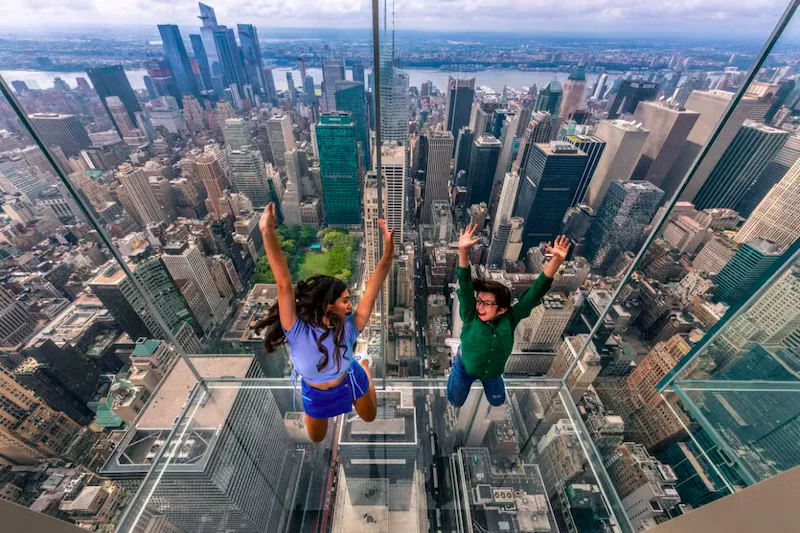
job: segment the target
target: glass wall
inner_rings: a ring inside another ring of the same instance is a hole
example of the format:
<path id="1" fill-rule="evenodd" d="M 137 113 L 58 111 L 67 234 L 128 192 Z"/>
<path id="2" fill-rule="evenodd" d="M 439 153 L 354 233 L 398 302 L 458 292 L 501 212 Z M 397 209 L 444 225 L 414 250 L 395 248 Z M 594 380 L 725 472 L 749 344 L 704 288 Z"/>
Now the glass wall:
<path id="1" fill-rule="evenodd" d="M 57 6 L 13 8 L 10 28 L 0 27 L 0 497 L 93 531 L 512 531 L 639 532 L 796 465 L 798 349 L 798 181 L 796 4 L 710 13 L 696 7 L 656 18 L 642 7 L 543 15 L 539 6 L 486 7 L 381 3 L 315 6 L 313 11 L 262 1 L 249 4 L 108 3 L 83 13 Z M 276 203 L 277 235 L 294 283 L 319 273 L 343 280 L 356 306 L 384 256 L 393 261 L 371 317 L 352 348 L 354 355 L 371 358 L 378 408 L 372 424 L 351 413 L 331 420 L 324 441 L 312 444 L 286 345 L 267 353 L 257 326 L 277 300 L 277 281 L 266 257 L 259 217 L 268 203 Z M 484 395 L 479 379 L 459 407 L 445 391 L 457 360 L 478 377 L 505 385 L 501 403 Z M 479 292 L 480 305 L 457 291 L 470 278 L 496 282 L 495 292 Z M 516 305 L 486 324 L 481 316 L 504 293 Z M 476 242 L 464 249 L 470 268 L 460 270 L 459 233 L 474 224 Z M 386 249 L 378 219 L 395 232 L 394 249 Z M 550 247 L 561 234 L 570 240 L 569 250 Z"/>

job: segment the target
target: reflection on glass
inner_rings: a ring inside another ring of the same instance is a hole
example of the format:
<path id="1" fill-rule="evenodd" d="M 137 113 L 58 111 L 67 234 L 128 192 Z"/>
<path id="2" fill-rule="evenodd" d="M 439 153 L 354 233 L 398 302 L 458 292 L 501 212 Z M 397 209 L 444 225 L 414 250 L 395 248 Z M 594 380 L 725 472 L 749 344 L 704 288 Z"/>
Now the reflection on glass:
<path id="1" fill-rule="evenodd" d="M 155 414 L 147 408 L 101 472 L 130 491 L 143 484 L 119 528 L 129 532 L 165 523 L 181 531 L 224 526 L 239 531 L 290 530 L 373 531 L 418 530 L 432 523 L 443 530 L 475 529 L 494 531 L 503 523 L 516 523 L 533 530 L 616 531 L 619 517 L 609 510 L 606 480 L 599 480 L 593 470 L 600 460 L 588 447 L 588 436 L 569 398 L 563 399 L 558 388 L 534 382 L 524 384 L 509 382 L 509 404 L 495 408 L 477 393 L 458 411 L 446 403 L 443 381 L 397 382 L 378 392 L 378 419 L 368 424 L 353 414 L 335 418 L 327 439 L 320 445 L 311 445 L 300 413 L 293 410 L 292 389 L 280 380 L 209 380 L 207 390 L 198 389 L 188 405 L 167 404 Z M 208 365 L 224 365 L 233 375 L 258 375 L 257 365 L 249 357 L 212 357 Z M 175 414 L 177 430 L 168 435 L 162 426 Z M 175 371 L 165 383 L 180 380 Z"/>
<path id="2" fill-rule="evenodd" d="M 531 20 L 487 9 L 470 21 L 458 7 L 443 17 L 428 6 L 384 5 L 379 43 L 365 30 L 330 31 L 329 26 L 369 28 L 366 6 L 332 14 L 327 4 L 306 15 L 292 31 L 288 12 L 261 24 L 250 12 L 202 4 L 181 6 L 186 19 L 148 5 L 142 28 L 59 30 L 25 39 L 14 33 L 0 43 L 10 100 L 0 106 L 0 497 L 95 530 L 368 531 L 640 531 L 796 465 L 798 310 L 797 267 L 785 268 L 800 233 L 796 50 L 783 38 L 767 58 L 757 50 L 778 13 L 765 6 L 754 44 L 739 40 L 735 22 L 692 13 L 714 28 L 701 43 L 663 36 L 663 28 L 631 41 L 624 29 L 585 41 L 569 18 L 568 36 L 470 33 L 480 27 L 505 32 Z M 269 201 L 277 204 L 279 238 L 295 282 L 319 273 L 346 281 L 355 305 L 382 253 L 378 218 L 397 232 L 393 268 L 368 327 L 353 350 L 374 359 L 380 402 L 378 421 L 368 425 L 351 414 L 335 420 L 325 444 L 307 443 L 303 414 L 294 410 L 287 348 L 268 354 L 254 328 L 276 301 L 278 286 L 264 254 L 258 216 Z M 545 297 L 513 332 L 513 352 L 505 363 L 507 402 L 493 407 L 477 386 L 458 410 L 448 403 L 443 389 L 464 328 L 457 296 L 458 234 L 469 222 L 480 227 L 469 257 L 473 276 L 505 285 L 517 301 L 546 269 L 549 242 L 564 234 L 574 243 Z M 694 18 L 683 13 L 664 26 L 692 27 Z"/>

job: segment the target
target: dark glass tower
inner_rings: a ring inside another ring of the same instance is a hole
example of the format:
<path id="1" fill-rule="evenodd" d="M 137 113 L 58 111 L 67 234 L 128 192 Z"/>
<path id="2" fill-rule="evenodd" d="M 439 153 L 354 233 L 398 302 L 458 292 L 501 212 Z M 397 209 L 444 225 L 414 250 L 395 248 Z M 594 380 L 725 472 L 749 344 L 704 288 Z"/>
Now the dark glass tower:
<path id="1" fill-rule="evenodd" d="M 201 35 L 197 34 L 191 34 L 190 39 L 194 55 L 199 67 L 202 82 L 205 90 L 213 90 L 211 79 L 210 68 L 204 44 Z"/>
<path id="2" fill-rule="evenodd" d="M 589 158 L 580 182 L 573 199 L 571 205 L 576 205 L 582 203 L 590 182 L 605 148 L 606 142 L 598 137 L 594 136 L 580 135 L 570 135 L 565 137 L 565 141 L 575 146 L 580 150 L 587 154 Z"/>
<path id="3" fill-rule="evenodd" d="M 340 80 L 335 82 L 334 88 L 335 94 L 335 104 L 338 111 L 350 113 L 356 130 L 356 140 L 361 146 L 361 151 L 364 168 L 371 168 L 371 158 L 369 136 L 367 126 L 367 120 L 366 101 L 363 83 L 360 82 Z"/>
<path id="4" fill-rule="evenodd" d="M 521 178 L 518 200 L 513 215 L 525 218 L 525 227 L 523 241 L 524 250 L 543 242 L 551 241 L 559 234 L 563 218 L 575 195 L 589 159 L 588 155 L 568 143 L 555 141 L 548 144 L 534 144 L 530 149 L 524 173 Z"/>
<path id="5" fill-rule="evenodd" d="M 334 112 L 321 115 L 320 120 L 315 129 L 319 154 L 321 182 L 327 215 L 327 222 L 331 225 L 358 225 L 361 221 L 361 210 L 359 190 L 359 174 L 355 125 L 349 113 Z"/>
<path id="6" fill-rule="evenodd" d="M 159 32 L 161 36 L 165 54 L 172 71 L 179 90 L 182 95 L 199 96 L 199 92 L 191 65 L 181 34 L 177 25 L 167 24 L 162 25 L 158 25 Z"/>
<path id="7" fill-rule="evenodd" d="M 466 207 L 484 202 L 489 205 L 495 172 L 502 145 L 497 139 L 490 135 L 481 135 L 474 141 L 471 151 L 467 173 L 467 194 Z"/>
<path id="8" fill-rule="evenodd" d="M 559 112 L 563 90 L 560 82 L 553 80 L 539 92 L 539 96 L 537 102 L 536 111 L 542 111 L 549 112 L 552 117 L 557 117 Z"/>
<path id="9" fill-rule="evenodd" d="M 622 114 L 632 114 L 635 110 L 639 102 L 652 99 L 656 97 L 659 91 L 659 86 L 658 84 L 641 80 L 623 80 L 620 85 L 609 111 L 608 115 L 608 119 L 616 119 Z"/>
<path id="10" fill-rule="evenodd" d="M 264 80 L 264 68 L 258 36 L 257 30 L 252 24 L 238 24 L 237 26 L 246 75 L 249 82 L 257 92 L 264 92 L 266 84 Z"/>
<path id="11" fill-rule="evenodd" d="M 469 125 L 472 103 L 474 98 L 475 78 L 463 79 L 458 79 L 450 77 L 448 80 L 448 93 L 446 103 L 446 117 L 445 130 L 453 132 L 453 136 L 457 136 L 461 129 Z"/>
<path id="12" fill-rule="evenodd" d="M 111 119 L 111 115 L 104 99 L 110 96 L 116 96 L 120 98 L 133 123 L 137 123 L 135 114 L 141 110 L 135 94 L 121 65 L 110 66 L 89 68 L 86 71 L 93 86 L 109 116 Z"/>
<path id="13" fill-rule="evenodd" d="M 236 84 L 239 96 L 243 96 L 242 88 L 247 83 L 247 79 L 244 66 L 241 55 L 237 46 L 233 29 L 228 28 L 224 26 L 217 26 L 213 31 L 214 40 L 219 56 L 220 64 L 222 72 L 224 87 L 229 88 L 232 84 Z"/>

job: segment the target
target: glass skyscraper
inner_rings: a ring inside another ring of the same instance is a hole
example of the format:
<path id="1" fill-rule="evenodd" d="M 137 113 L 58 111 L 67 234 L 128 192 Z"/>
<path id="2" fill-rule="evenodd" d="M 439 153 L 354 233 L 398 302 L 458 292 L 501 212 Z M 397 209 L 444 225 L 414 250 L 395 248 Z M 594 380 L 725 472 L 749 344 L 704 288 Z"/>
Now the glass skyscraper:
<path id="1" fill-rule="evenodd" d="M 367 121 L 366 106 L 366 101 L 363 83 L 352 81 L 339 80 L 334 83 L 333 90 L 335 94 L 335 106 L 337 111 L 350 113 L 356 132 L 356 137 L 357 141 L 360 145 L 361 155 L 364 168 L 371 168 L 371 151 Z"/>
<path id="2" fill-rule="evenodd" d="M 327 224 L 348 226 L 361 224 L 361 210 L 359 190 L 359 170 L 357 150 L 357 141 L 354 121 L 349 113 L 335 112 L 322 114 L 315 129 L 319 154 L 321 184 L 327 215 Z"/>
<path id="3" fill-rule="evenodd" d="M 517 204 L 513 214 L 525 219 L 524 246 L 525 250 L 540 243 L 553 240 L 559 233 L 563 217 L 570 206 L 580 183 L 589 159 L 586 154 L 569 143 L 555 141 L 548 144 L 535 144 L 531 147 L 520 186 Z"/>
<path id="4" fill-rule="evenodd" d="M 261 92 L 265 90 L 266 83 L 264 79 L 264 69 L 257 29 L 251 24 L 238 24 L 237 29 L 241 46 L 241 51 L 244 62 L 244 66 L 247 77 L 250 83 L 256 91 Z"/>
<path id="5" fill-rule="evenodd" d="M 86 71 L 98 96 L 99 96 L 101 103 L 110 117 L 111 115 L 105 100 L 108 96 L 117 96 L 122 102 L 132 122 L 136 124 L 136 118 L 135 114 L 141 110 L 135 94 L 121 64 L 113 66 L 96 67 L 88 68 Z"/>
<path id="6" fill-rule="evenodd" d="M 159 32 L 161 36 L 165 55 L 170 66 L 181 95 L 199 96 L 196 80 L 191 65 L 181 34 L 177 25 L 169 24 L 158 25 Z"/>

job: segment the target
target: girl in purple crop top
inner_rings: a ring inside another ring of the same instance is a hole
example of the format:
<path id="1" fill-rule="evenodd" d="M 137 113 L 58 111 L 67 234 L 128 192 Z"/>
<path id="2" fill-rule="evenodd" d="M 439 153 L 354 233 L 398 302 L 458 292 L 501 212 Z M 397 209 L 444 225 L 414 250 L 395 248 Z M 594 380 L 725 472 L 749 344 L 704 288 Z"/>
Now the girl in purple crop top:
<path id="1" fill-rule="evenodd" d="M 310 439 L 315 442 L 323 441 L 327 431 L 328 419 L 351 411 L 353 407 L 363 420 L 369 422 L 375 419 L 377 412 L 376 393 L 367 361 L 356 361 L 352 351 L 357 338 L 368 322 L 380 289 L 390 271 L 394 248 L 394 229 L 389 233 L 383 220 L 378 221 L 384 236 L 384 254 L 365 288 L 358 306 L 354 312 L 347 283 L 333 277 L 318 275 L 299 282 L 296 289 L 292 286 L 291 277 L 275 228 L 276 221 L 274 204 L 270 202 L 259 221 L 268 259 L 278 287 L 278 299 L 265 318 L 256 325 L 256 333 L 266 329 L 265 346 L 268 354 L 285 342 L 289 345 L 290 357 L 294 366 L 293 376 L 302 378 L 302 395 L 306 426 Z"/>

